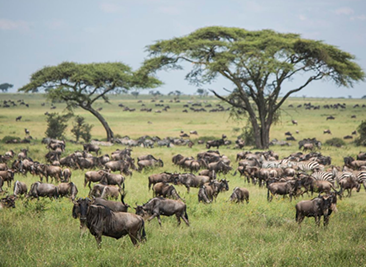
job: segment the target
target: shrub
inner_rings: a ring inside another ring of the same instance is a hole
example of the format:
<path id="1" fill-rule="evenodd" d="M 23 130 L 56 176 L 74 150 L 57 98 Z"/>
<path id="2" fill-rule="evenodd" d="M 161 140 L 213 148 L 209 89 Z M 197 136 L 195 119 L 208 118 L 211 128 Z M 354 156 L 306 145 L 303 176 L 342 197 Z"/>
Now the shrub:
<path id="1" fill-rule="evenodd" d="M 16 140 L 19 141 L 22 139 L 20 137 L 10 136 L 5 136 L 4 138 L 3 136 L 2 142 L 5 143 L 8 141 Z"/>
<path id="2" fill-rule="evenodd" d="M 93 126 L 94 125 L 92 125 L 85 123 L 85 118 L 84 118 L 80 116 L 76 116 L 74 122 L 73 127 L 71 130 L 71 132 L 75 135 L 76 139 L 77 143 L 78 142 L 80 137 L 84 139 L 85 142 L 89 142 L 91 138 L 91 133 L 90 133 Z"/>
<path id="3" fill-rule="evenodd" d="M 242 134 L 238 137 L 243 139 L 246 146 L 255 146 L 255 140 L 254 131 L 252 127 L 248 126 L 243 128 L 243 130 Z"/>
<path id="4" fill-rule="evenodd" d="M 362 121 L 362 123 L 358 126 L 357 130 L 359 134 L 359 137 L 355 139 L 355 141 L 356 145 L 361 146 L 366 146 L 366 121 Z"/>
<path id="5" fill-rule="evenodd" d="M 335 137 L 336 138 L 332 138 L 325 141 L 325 145 L 339 147 L 346 145 L 346 144 L 343 139 Z"/>
<path id="6" fill-rule="evenodd" d="M 58 115 L 58 113 L 49 113 L 47 116 L 47 129 L 45 133 L 47 137 L 53 138 L 55 139 L 59 139 L 63 136 L 65 131 L 67 127 L 67 122 L 72 115 L 73 114 L 69 113 L 65 115 Z"/>

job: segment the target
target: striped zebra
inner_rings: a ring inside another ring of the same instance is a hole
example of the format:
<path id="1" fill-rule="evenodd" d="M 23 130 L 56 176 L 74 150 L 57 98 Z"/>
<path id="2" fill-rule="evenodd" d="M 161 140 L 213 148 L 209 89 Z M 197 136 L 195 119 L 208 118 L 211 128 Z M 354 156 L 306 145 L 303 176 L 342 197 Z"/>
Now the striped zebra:
<path id="1" fill-rule="evenodd" d="M 291 162 L 295 165 L 293 166 L 298 168 L 297 169 L 304 172 L 313 171 L 320 169 L 321 169 L 320 164 L 318 162 L 314 161 L 301 161 L 299 162 Z"/>
<path id="2" fill-rule="evenodd" d="M 334 182 L 336 177 L 336 173 L 334 172 L 316 171 L 317 172 L 313 172 L 310 176 L 316 180 L 324 180 L 330 182 L 334 187 Z"/>
<path id="3" fill-rule="evenodd" d="M 261 168 L 267 168 L 265 169 L 272 168 L 280 168 L 281 166 L 281 161 L 275 160 L 277 161 L 262 161 L 261 164 Z"/>
<path id="4" fill-rule="evenodd" d="M 357 171 L 356 179 L 357 177 L 357 181 L 359 184 L 363 184 L 365 191 L 366 189 L 366 171 L 359 171 L 358 173 Z"/>

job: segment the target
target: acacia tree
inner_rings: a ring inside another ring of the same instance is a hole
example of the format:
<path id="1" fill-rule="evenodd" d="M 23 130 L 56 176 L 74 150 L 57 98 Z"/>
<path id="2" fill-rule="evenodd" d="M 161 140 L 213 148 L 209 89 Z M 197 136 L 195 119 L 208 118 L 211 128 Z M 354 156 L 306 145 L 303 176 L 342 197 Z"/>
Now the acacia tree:
<path id="1" fill-rule="evenodd" d="M 134 88 L 153 88 L 161 84 L 160 80 L 148 75 L 140 76 L 132 71 L 130 67 L 122 63 L 103 63 L 81 64 L 70 62 L 64 62 L 56 66 L 45 67 L 31 75 L 30 83 L 19 89 L 18 91 L 31 92 L 35 92 L 41 89 L 46 89 L 47 97 L 51 100 L 60 101 L 65 101 L 69 109 L 79 107 L 92 113 L 101 123 L 106 131 L 108 141 L 112 141 L 114 136 L 113 132 L 104 118 L 92 105 L 98 100 L 102 100 L 109 103 L 108 94 L 116 91 L 127 90 Z"/>
<path id="2" fill-rule="evenodd" d="M 321 41 L 302 39 L 300 35 L 289 33 L 278 33 L 272 30 L 250 31 L 239 28 L 215 27 L 205 27 L 183 37 L 159 41 L 147 47 L 149 55 L 140 71 L 146 73 L 153 73 L 160 69 L 182 69 L 181 62 L 190 62 L 192 67 L 185 77 L 189 82 L 198 86 L 207 83 L 212 83 L 219 75 L 231 81 L 234 89 L 228 91 L 228 95 L 222 95 L 212 90 L 215 96 L 231 105 L 233 111 L 239 116 L 247 116 L 250 122 L 254 132 L 256 147 L 263 149 L 269 147 L 269 134 L 270 128 L 276 117 L 276 113 L 289 96 L 301 90 L 314 81 L 325 79 L 334 81 L 336 85 L 341 86 L 352 87 L 353 82 L 366 79 L 362 69 L 354 61 L 354 56 L 331 45 L 326 44 Z M 284 84 L 299 75 L 304 75 L 305 81 L 301 84 L 285 92 L 282 89 Z"/>

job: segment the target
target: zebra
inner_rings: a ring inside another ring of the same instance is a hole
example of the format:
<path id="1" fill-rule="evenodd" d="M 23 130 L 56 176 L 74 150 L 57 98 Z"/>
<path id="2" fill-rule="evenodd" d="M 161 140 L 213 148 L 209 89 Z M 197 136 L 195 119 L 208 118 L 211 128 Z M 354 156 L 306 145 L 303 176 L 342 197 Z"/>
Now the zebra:
<path id="1" fill-rule="evenodd" d="M 292 162 L 295 168 L 297 167 L 298 170 L 306 172 L 309 171 L 313 171 L 321 169 L 320 164 L 318 162 L 314 161 L 303 161 L 299 162 Z"/>
<path id="2" fill-rule="evenodd" d="M 364 187 L 364 188 L 366 192 L 366 171 L 359 171 L 356 176 L 357 181 L 360 185 L 362 183 Z"/>
<path id="3" fill-rule="evenodd" d="M 311 174 L 311 177 L 315 179 L 316 180 L 324 180 L 330 182 L 334 187 L 334 181 L 336 177 L 336 174 L 333 170 L 332 172 L 316 171 Z"/>
<path id="4" fill-rule="evenodd" d="M 272 168 L 281 168 L 281 161 L 262 161 L 261 164 L 261 168 L 267 168 L 265 169 Z"/>

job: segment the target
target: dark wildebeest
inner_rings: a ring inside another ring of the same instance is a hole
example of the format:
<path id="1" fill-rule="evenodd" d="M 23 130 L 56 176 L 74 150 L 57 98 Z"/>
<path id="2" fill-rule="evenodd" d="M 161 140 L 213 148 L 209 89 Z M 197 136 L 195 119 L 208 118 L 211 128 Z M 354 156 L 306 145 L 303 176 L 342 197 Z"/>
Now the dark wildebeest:
<path id="1" fill-rule="evenodd" d="M 61 183 L 57 186 L 58 192 L 60 197 L 66 196 L 70 196 L 71 200 L 74 200 L 78 192 L 78 190 L 75 184 L 71 182 L 67 183 Z"/>
<path id="2" fill-rule="evenodd" d="M 169 216 L 176 215 L 177 220 L 179 226 L 181 222 L 181 217 L 185 223 L 189 226 L 188 216 L 186 210 L 186 204 L 180 200 L 176 200 L 166 199 L 160 197 L 156 197 L 151 199 L 145 204 L 136 207 L 136 214 L 143 216 L 147 213 L 152 216 L 148 218 L 148 222 L 154 218 L 157 217 L 160 227 L 161 225 L 160 215 Z"/>
<path id="3" fill-rule="evenodd" d="M 103 170 L 98 170 L 100 171 L 89 171 L 85 173 L 84 178 L 84 186 L 85 188 L 88 183 L 89 189 L 91 189 L 91 182 L 99 182 L 107 172 Z"/>
<path id="4" fill-rule="evenodd" d="M 174 177 L 174 184 L 183 184 L 187 189 L 188 194 L 190 191 L 190 187 L 194 187 L 198 188 L 202 186 L 203 184 L 207 183 L 211 180 L 210 177 L 206 176 L 197 176 L 191 173 L 182 173 L 184 174 L 180 174 Z"/>
<path id="5" fill-rule="evenodd" d="M 202 200 L 203 203 L 207 203 L 207 204 L 212 202 L 209 198 L 208 196 L 207 189 L 205 185 L 201 186 L 198 192 L 198 200 L 199 204 Z"/>
<path id="6" fill-rule="evenodd" d="M 125 188 L 124 183 L 125 179 L 121 174 L 117 174 L 105 173 L 102 177 L 100 181 L 100 184 L 107 185 L 118 185 L 119 189 L 121 190 Z"/>
<path id="7" fill-rule="evenodd" d="M 346 190 L 347 190 L 348 194 L 347 197 L 351 197 L 351 194 L 354 187 L 359 193 L 361 186 L 354 177 L 348 177 L 343 179 L 339 182 L 339 187 L 340 185 L 341 189 L 339 193 L 340 194 L 343 196 L 343 191 Z"/>
<path id="8" fill-rule="evenodd" d="M 238 203 L 240 202 L 243 203 L 244 201 L 245 200 L 248 205 L 249 201 L 249 191 L 245 188 L 235 187 L 231 196 L 230 197 L 230 201 Z"/>
<path id="9" fill-rule="evenodd" d="M 27 198 L 37 198 L 38 201 L 39 199 L 39 197 L 49 197 L 50 199 L 54 198 L 58 198 L 58 190 L 56 186 L 52 184 L 37 182 L 36 182 L 32 184 L 28 193 Z"/>
<path id="10" fill-rule="evenodd" d="M 211 202 L 216 199 L 219 193 L 223 191 L 227 191 L 229 190 L 228 181 L 227 181 L 224 179 L 223 179 L 219 181 L 215 180 L 211 180 L 210 182 L 204 184 L 204 188 L 205 194 L 210 201 Z M 200 192 L 199 194 L 199 202 L 200 200 Z"/>
<path id="11" fill-rule="evenodd" d="M 94 205 L 101 205 L 105 206 L 109 208 L 113 211 L 118 212 L 127 212 L 130 205 L 124 203 L 124 196 L 126 195 L 121 194 L 121 202 L 119 202 L 108 200 L 101 198 L 93 198 L 92 203 Z"/>
<path id="12" fill-rule="evenodd" d="M 117 200 L 120 194 L 121 194 L 120 189 L 112 185 L 105 185 L 101 193 L 101 195 L 100 197 L 105 199 L 112 198 L 116 199 Z"/>
<path id="13" fill-rule="evenodd" d="M 181 199 L 174 186 L 167 183 L 159 182 L 160 183 L 156 183 L 153 187 L 154 196 L 161 196 L 165 198 Z"/>
<path id="14" fill-rule="evenodd" d="M 8 170 L 0 171 L 0 179 L 2 179 L 5 183 L 5 181 L 7 182 L 7 186 L 10 188 L 11 187 L 11 183 L 14 179 L 14 171 L 9 169 Z"/>
<path id="15" fill-rule="evenodd" d="M 174 178 L 178 176 L 178 174 L 169 173 L 167 172 L 163 172 L 165 173 L 153 174 L 147 178 L 149 179 L 148 187 L 149 191 L 152 185 L 157 184 L 155 183 L 161 182 L 165 183 L 174 182 Z"/>
<path id="16" fill-rule="evenodd" d="M 81 199 L 83 198 L 79 198 L 77 201 L 73 201 L 74 205 L 73 204 L 72 215 L 74 219 L 75 219 L 79 218 L 80 222 L 80 235 L 82 235 L 85 233 L 86 229 L 86 217 L 88 208 L 91 204 L 91 200 L 87 198 Z"/>
<path id="17" fill-rule="evenodd" d="M 99 146 L 92 144 L 84 144 L 83 147 L 85 152 L 86 150 L 87 154 L 89 152 L 96 152 L 97 157 L 98 156 L 100 148 L 99 147 Z"/>
<path id="18" fill-rule="evenodd" d="M 66 168 L 62 171 L 63 181 L 64 182 L 69 182 L 69 181 L 71 178 L 72 173 L 70 169 Z"/>
<path id="19" fill-rule="evenodd" d="M 335 193 L 330 195 L 322 196 L 321 195 L 311 200 L 305 200 L 301 201 L 295 205 L 296 211 L 296 222 L 298 222 L 299 226 L 305 217 L 314 217 L 317 225 L 319 226 L 321 217 L 322 215 L 324 218 L 324 226 L 328 225 L 329 219 L 330 214 L 331 215 L 332 211 L 337 211 L 336 207 L 337 199 Z"/>
<path id="20" fill-rule="evenodd" d="M 284 196 L 288 194 L 290 198 L 290 201 L 292 201 L 292 196 L 296 197 L 296 192 L 297 190 L 296 185 L 296 181 L 292 180 L 285 182 L 276 182 L 270 183 L 267 187 L 267 199 L 270 203 L 272 201 L 273 197 L 273 195 L 282 195 Z"/>
<path id="21" fill-rule="evenodd" d="M 49 180 L 48 179 L 49 175 L 51 177 L 51 181 L 52 181 L 54 177 L 56 181 L 59 182 L 61 181 L 62 175 L 62 168 L 58 166 L 53 166 L 40 164 L 40 171 L 42 175 L 40 175 L 41 181 L 42 183 L 43 179 L 43 175 L 44 177 L 45 175 L 47 184 Z"/>
<path id="22" fill-rule="evenodd" d="M 138 168 L 137 170 L 140 171 L 145 168 L 153 167 L 157 166 L 159 167 L 163 167 L 164 165 L 163 161 L 161 159 L 155 160 L 156 159 L 153 159 L 149 160 L 141 160 L 137 162 Z"/>
<path id="23" fill-rule="evenodd" d="M 87 211 L 86 224 L 91 234 L 95 237 L 97 244 L 98 248 L 101 248 L 102 235 L 112 237 L 118 239 L 128 234 L 132 243 L 136 246 L 140 242 L 146 239 L 146 235 L 144 226 L 144 222 L 143 218 L 138 215 L 130 213 L 124 212 L 115 212 L 107 207 L 99 205 L 90 205 Z"/>
<path id="24" fill-rule="evenodd" d="M 16 116 L 16 121 L 20 121 L 22 118 L 22 116 L 18 116 L 17 118 Z"/>
<path id="25" fill-rule="evenodd" d="M 1 198 L 0 201 L 0 209 L 7 208 L 15 208 L 15 197 L 11 196 L 6 196 L 5 198 Z"/>
<path id="26" fill-rule="evenodd" d="M 24 183 L 17 180 L 14 184 L 13 193 L 14 196 L 17 197 L 20 195 L 26 195 L 28 191 L 27 189 L 27 185 Z"/>

